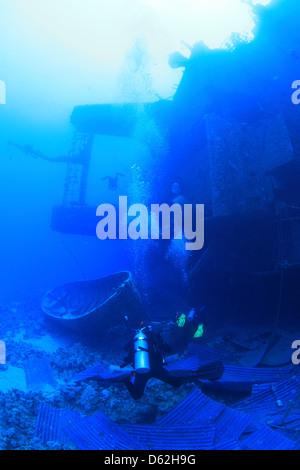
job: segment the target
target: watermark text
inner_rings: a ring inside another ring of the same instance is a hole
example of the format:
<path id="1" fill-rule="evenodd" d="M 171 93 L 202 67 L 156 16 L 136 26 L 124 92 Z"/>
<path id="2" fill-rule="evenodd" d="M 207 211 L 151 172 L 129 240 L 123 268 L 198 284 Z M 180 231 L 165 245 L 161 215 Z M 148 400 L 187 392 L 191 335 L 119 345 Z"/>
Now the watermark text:
<path id="1" fill-rule="evenodd" d="M 4 81 L 0 80 L 0 105 L 5 105 L 6 103 L 6 85 Z"/>
<path id="2" fill-rule="evenodd" d="M 127 196 L 120 196 L 118 208 L 110 204 L 102 204 L 97 209 L 96 215 L 101 218 L 97 226 L 96 231 L 97 237 L 101 240 L 111 239 L 112 240 L 125 240 L 129 238 L 133 240 L 145 239 L 160 240 L 158 239 L 168 240 L 172 239 L 185 241 L 185 250 L 194 251 L 202 249 L 204 245 L 204 204 L 198 204 L 194 205 L 190 204 L 174 204 L 170 206 L 167 204 L 152 204 L 149 212 L 148 208 L 142 204 L 135 204 L 128 207 L 128 201 Z M 134 219 L 129 222 L 129 218 Z"/>
<path id="3" fill-rule="evenodd" d="M 0 365 L 5 365 L 6 363 L 6 346 L 4 342 L 2 341 L 0 341 Z"/>
<path id="4" fill-rule="evenodd" d="M 292 89 L 297 90 L 293 92 L 292 97 L 292 103 L 295 105 L 299 105 L 300 103 L 300 80 L 297 80 L 292 83 Z"/>

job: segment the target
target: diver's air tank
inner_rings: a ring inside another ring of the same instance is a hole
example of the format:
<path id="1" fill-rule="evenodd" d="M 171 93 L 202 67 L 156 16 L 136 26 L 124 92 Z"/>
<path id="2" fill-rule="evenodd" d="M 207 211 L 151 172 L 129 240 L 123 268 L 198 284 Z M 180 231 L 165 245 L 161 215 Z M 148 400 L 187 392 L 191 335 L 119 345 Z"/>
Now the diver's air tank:
<path id="1" fill-rule="evenodd" d="M 196 313 L 196 310 L 193 308 L 189 313 L 187 319 L 189 323 L 193 321 L 195 317 Z"/>
<path id="2" fill-rule="evenodd" d="M 150 361 L 148 347 L 148 343 L 147 336 L 140 330 L 136 336 L 135 335 L 134 342 L 134 363 L 135 373 L 146 374 L 150 372 Z"/>

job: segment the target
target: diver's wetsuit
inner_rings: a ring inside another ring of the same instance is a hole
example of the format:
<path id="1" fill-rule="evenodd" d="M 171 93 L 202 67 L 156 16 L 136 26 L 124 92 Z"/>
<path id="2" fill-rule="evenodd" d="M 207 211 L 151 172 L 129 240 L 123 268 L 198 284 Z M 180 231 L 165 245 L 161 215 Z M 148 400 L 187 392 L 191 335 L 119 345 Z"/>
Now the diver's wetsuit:
<path id="1" fill-rule="evenodd" d="M 163 352 L 169 352 L 170 350 L 169 346 L 161 340 L 160 335 L 155 335 L 149 330 L 143 330 L 143 333 L 147 336 L 149 356 L 151 370 L 148 374 L 133 373 L 131 377 L 126 379 L 124 382 L 131 396 L 136 400 L 141 398 L 147 383 L 150 378 L 155 378 L 163 381 L 175 387 L 181 386 L 182 382 L 180 378 L 170 376 L 167 370 L 163 368 L 164 359 Z M 131 342 L 126 348 L 130 350 L 128 356 L 125 360 L 125 363 L 120 367 L 124 367 L 134 363 L 134 346 Z"/>

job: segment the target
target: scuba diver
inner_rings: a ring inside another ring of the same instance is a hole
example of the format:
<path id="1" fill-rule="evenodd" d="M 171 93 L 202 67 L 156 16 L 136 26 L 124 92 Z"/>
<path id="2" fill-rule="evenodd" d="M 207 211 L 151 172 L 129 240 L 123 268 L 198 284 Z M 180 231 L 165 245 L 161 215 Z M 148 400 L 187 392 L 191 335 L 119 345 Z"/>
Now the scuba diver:
<path id="1" fill-rule="evenodd" d="M 120 368 L 123 368 L 129 365 L 134 365 L 134 370 L 129 378 L 126 378 L 124 382 L 132 398 L 136 400 L 142 397 L 148 380 L 153 377 L 163 381 L 175 387 L 181 386 L 181 380 L 175 377 L 171 377 L 166 369 L 163 368 L 165 361 L 163 352 L 170 352 L 169 347 L 162 340 L 160 335 L 154 335 L 150 327 L 141 330 L 136 334 L 133 341 L 127 345 L 128 355 Z"/>
<path id="2" fill-rule="evenodd" d="M 119 176 L 125 177 L 125 175 L 121 173 L 117 172 L 114 178 L 108 175 L 108 176 L 101 178 L 101 182 L 102 181 L 108 180 L 108 186 L 111 191 L 113 191 L 117 190 L 118 186 L 118 182 Z"/>
<path id="3" fill-rule="evenodd" d="M 121 368 L 132 365 L 134 369 L 130 377 L 127 377 L 123 382 L 126 386 L 132 398 L 136 400 L 140 399 L 143 395 L 147 383 L 150 378 L 155 378 L 175 387 L 178 387 L 187 382 L 192 382 L 200 378 L 213 381 L 219 379 L 222 375 L 224 370 L 222 362 L 215 362 L 198 368 L 198 371 L 182 371 L 181 376 L 172 376 L 165 367 L 167 364 L 165 354 L 172 352 L 173 347 L 166 343 L 162 337 L 162 331 L 154 331 L 155 326 L 159 326 L 158 322 L 154 327 L 150 326 L 142 328 L 138 331 L 131 342 L 126 347 L 128 355 L 121 366 Z M 183 315 L 180 316 L 180 322 L 169 322 L 169 327 L 171 334 L 178 329 L 182 329 L 181 341 L 182 343 L 180 350 L 185 350 L 192 337 L 196 338 L 202 336 L 203 332 L 203 324 L 199 324 L 195 308 L 186 316 L 183 326 Z"/>
<path id="4" fill-rule="evenodd" d="M 30 156 L 36 159 L 40 159 L 45 160 L 52 163 L 64 163 L 81 164 L 85 164 L 89 159 L 89 155 L 83 151 L 77 153 L 69 152 L 65 155 L 60 155 L 56 157 L 49 157 L 43 153 L 37 150 L 32 146 L 28 144 L 22 145 L 9 141 L 8 144 L 10 150 L 13 146 L 21 151 L 26 155 Z"/>
<path id="5" fill-rule="evenodd" d="M 189 294 L 189 275 L 188 273 L 191 255 L 191 252 L 186 250 L 186 240 L 182 226 L 180 228 L 182 237 L 179 239 L 173 235 L 172 236 L 165 254 L 165 259 L 172 264 L 175 269 L 176 276 L 173 278 L 177 280 L 176 290 L 181 291 L 184 299 L 188 305 L 190 301 Z M 183 211 L 185 204 L 190 204 L 187 198 L 183 195 L 181 185 L 175 181 L 171 186 L 172 198 L 172 205 L 175 204 L 180 205 Z M 172 227 L 173 234 L 175 234 L 175 226 Z"/>
<path id="6" fill-rule="evenodd" d="M 182 195 L 182 190 L 180 184 L 175 182 L 175 183 L 172 184 L 172 188 L 171 189 L 173 197 L 172 203 L 181 205 L 183 207 L 184 205 L 189 203 L 187 199 Z"/>
<path id="7" fill-rule="evenodd" d="M 183 354 L 191 341 L 202 337 L 204 333 L 203 313 L 205 306 L 198 310 L 194 308 L 187 314 L 181 314 L 177 313 L 176 318 L 176 324 L 173 330 L 173 337 L 172 341 L 173 345 L 173 349 L 177 351 L 178 354 Z"/>

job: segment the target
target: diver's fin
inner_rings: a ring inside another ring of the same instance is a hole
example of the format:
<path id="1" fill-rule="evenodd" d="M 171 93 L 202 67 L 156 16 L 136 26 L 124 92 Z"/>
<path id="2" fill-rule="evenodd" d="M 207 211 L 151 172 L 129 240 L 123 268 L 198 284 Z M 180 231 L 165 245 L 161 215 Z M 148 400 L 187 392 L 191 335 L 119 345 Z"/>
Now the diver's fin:
<path id="1" fill-rule="evenodd" d="M 218 361 L 200 367 L 195 374 L 199 379 L 207 380 L 211 380 L 211 381 L 220 379 L 222 376 L 224 372 L 224 367 L 222 362 Z"/>

